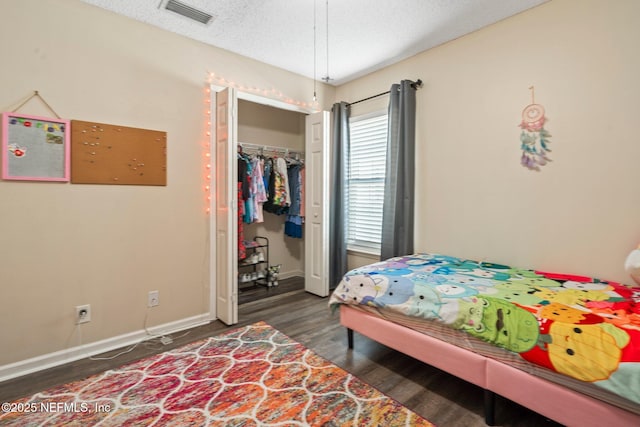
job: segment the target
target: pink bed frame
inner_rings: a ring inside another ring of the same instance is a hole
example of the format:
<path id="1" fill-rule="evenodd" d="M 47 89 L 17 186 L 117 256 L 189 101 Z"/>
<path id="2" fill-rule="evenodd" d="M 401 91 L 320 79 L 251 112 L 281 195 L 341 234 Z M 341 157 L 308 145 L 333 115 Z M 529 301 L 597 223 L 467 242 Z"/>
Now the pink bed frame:
<path id="1" fill-rule="evenodd" d="M 340 323 L 348 329 L 349 337 L 349 348 L 353 349 L 353 330 L 387 346 L 483 388 L 485 392 L 485 422 L 489 425 L 494 425 L 494 403 L 495 393 L 564 425 L 597 426 L 607 425 L 624 426 L 640 426 L 640 415 L 625 410 L 543 379 L 533 376 L 515 368 L 397 324 L 345 305 L 340 305 Z"/>

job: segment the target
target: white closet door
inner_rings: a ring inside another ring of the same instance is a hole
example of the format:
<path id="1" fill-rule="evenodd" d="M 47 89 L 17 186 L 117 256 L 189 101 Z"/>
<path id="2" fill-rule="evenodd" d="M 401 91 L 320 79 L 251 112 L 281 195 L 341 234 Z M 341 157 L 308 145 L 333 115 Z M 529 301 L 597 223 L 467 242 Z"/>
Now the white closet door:
<path id="1" fill-rule="evenodd" d="M 238 323 L 237 288 L 237 270 L 238 254 L 237 217 L 238 213 L 237 184 L 237 120 L 237 100 L 235 89 L 228 88 L 216 93 L 216 168 L 215 173 L 216 191 L 214 196 L 216 201 L 216 310 L 218 318 L 228 325 Z"/>
<path id="2" fill-rule="evenodd" d="M 324 297 L 329 294 L 328 273 L 329 240 L 328 225 L 329 217 L 328 213 L 329 203 L 329 112 L 323 111 L 318 113 L 307 115 L 306 120 L 305 148 L 306 153 L 305 214 L 305 291 Z"/>

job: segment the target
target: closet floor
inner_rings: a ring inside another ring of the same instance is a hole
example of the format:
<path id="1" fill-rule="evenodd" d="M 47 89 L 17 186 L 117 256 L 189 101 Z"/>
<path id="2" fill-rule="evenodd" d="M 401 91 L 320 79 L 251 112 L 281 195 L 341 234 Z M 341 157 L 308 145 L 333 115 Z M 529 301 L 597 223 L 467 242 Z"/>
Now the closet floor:
<path id="1" fill-rule="evenodd" d="M 304 277 L 296 277 L 279 280 L 279 285 L 274 287 L 269 287 L 258 285 L 252 287 L 240 288 L 238 294 L 238 304 L 241 305 L 266 298 L 304 289 Z"/>

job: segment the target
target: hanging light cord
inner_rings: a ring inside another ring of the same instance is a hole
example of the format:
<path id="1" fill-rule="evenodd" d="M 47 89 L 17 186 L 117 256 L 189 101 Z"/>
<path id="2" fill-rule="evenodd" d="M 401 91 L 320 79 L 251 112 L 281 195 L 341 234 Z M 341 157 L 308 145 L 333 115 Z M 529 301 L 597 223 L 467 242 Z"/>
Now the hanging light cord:
<path id="1" fill-rule="evenodd" d="M 327 54 L 326 63 L 326 76 L 324 80 L 328 83 L 330 79 L 329 74 L 329 2 L 330 1 L 326 0 L 326 56 Z"/>
<path id="2" fill-rule="evenodd" d="M 316 55 L 317 57 L 316 52 L 317 51 L 316 46 L 316 0 L 314 0 L 313 23 L 313 31 L 314 49 L 313 56 L 314 54 L 313 63 L 313 72 L 314 86 L 313 101 L 317 101 L 316 85 L 317 87 L 316 66 L 316 60 L 317 62 Z"/>

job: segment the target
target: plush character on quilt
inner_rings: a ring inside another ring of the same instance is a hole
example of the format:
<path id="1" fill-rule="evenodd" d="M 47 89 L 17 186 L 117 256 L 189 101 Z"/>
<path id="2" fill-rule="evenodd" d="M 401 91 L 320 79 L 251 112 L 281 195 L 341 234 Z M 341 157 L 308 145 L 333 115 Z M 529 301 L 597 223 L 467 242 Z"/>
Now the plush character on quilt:
<path id="1" fill-rule="evenodd" d="M 514 268 L 506 265 L 468 260 L 437 254 L 416 254 L 380 262 L 351 271 L 344 278 L 331 296 L 330 305 L 358 304 L 440 322 L 478 338 L 519 354 L 524 359 L 568 376 L 593 383 L 640 404 L 640 287 L 575 275 Z M 626 260 L 625 267 L 633 279 L 640 284 L 640 246 Z"/>
<path id="2" fill-rule="evenodd" d="M 491 342 L 500 347 L 516 352 L 524 352 L 535 346 L 538 340 L 539 333 L 537 320 L 533 314 L 516 305 L 499 299 L 486 296 L 471 299 L 472 303 L 467 308 L 469 315 L 467 319 L 462 312 L 463 319 L 459 324 L 459 328 L 481 339 Z"/>
<path id="3" fill-rule="evenodd" d="M 344 301 L 348 301 L 352 304 L 374 305 L 370 303 L 383 294 L 386 290 L 387 279 L 381 276 L 365 273 L 367 274 L 350 274 L 345 276 L 334 292 L 337 295 Z M 359 269 L 358 273 L 362 272 Z"/>

